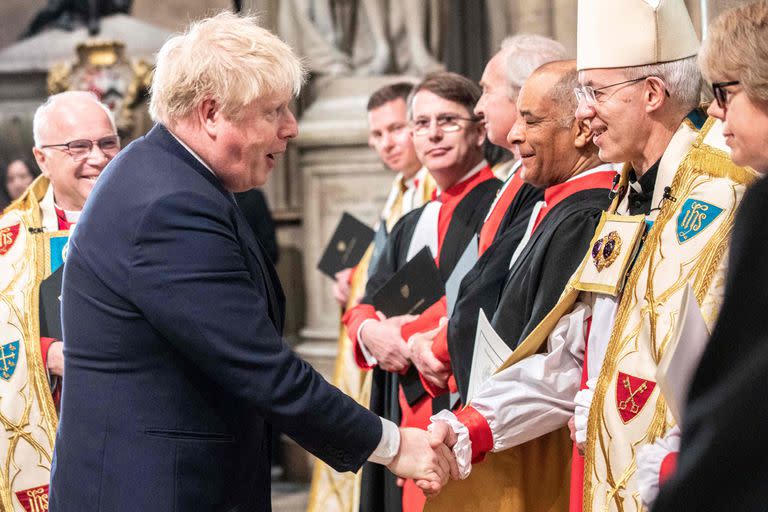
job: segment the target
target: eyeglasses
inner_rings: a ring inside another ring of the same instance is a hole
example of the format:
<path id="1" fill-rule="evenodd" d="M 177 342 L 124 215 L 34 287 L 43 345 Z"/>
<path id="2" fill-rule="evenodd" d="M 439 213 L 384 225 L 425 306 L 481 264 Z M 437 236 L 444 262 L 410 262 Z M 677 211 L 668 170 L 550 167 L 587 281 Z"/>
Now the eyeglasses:
<path id="1" fill-rule="evenodd" d="M 714 97 L 720 109 L 724 110 L 727 108 L 730 98 L 730 97 L 733 92 L 726 89 L 726 87 L 740 84 L 740 81 L 727 81 L 725 82 L 720 82 L 712 83 L 711 85 Z"/>
<path id="2" fill-rule="evenodd" d="M 120 139 L 118 135 L 110 135 L 97 140 L 90 140 L 84 139 L 76 140 L 61 144 L 53 144 L 40 146 L 41 149 L 52 148 L 62 148 L 62 150 L 67 151 L 72 158 L 76 161 L 81 161 L 86 159 L 92 152 L 95 143 L 103 153 L 108 156 L 113 156 L 120 150 Z"/>
<path id="3" fill-rule="evenodd" d="M 596 89 L 590 86 L 580 86 L 573 89 L 578 102 L 585 101 L 589 106 L 594 106 L 599 102 L 598 98 L 602 97 L 604 90 L 610 88 L 622 85 L 635 83 L 656 76 L 652 75 L 649 75 L 638 78 L 624 81 L 604 86 Z M 669 97 L 669 93 L 665 88 L 665 94 Z"/>
<path id="4" fill-rule="evenodd" d="M 462 127 L 459 121 L 476 122 L 480 119 L 475 117 L 470 118 L 466 118 L 450 114 L 441 114 L 435 117 L 436 126 L 443 132 L 448 133 L 459 131 Z M 420 118 L 410 122 L 410 125 L 415 136 L 422 136 L 428 134 L 432 123 L 432 118 Z"/>

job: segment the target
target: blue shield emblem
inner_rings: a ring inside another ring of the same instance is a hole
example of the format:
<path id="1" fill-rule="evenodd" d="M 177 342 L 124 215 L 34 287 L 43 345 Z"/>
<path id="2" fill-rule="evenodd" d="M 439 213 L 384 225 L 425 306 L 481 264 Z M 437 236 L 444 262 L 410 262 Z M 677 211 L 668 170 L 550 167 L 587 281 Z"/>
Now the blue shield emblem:
<path id="1" fill-rule="evenodd" d="M 723 209 L 706 202 L 696 199 L 687 199 L 684 203 L 677 219 L 677 238 L 679 243 L 683 243 L 691 239 L 703 231 L 722 213 Z"/>
<path id="2" fill-rule="evenodd" d="M 1 346 L 0 347 L 0 378 L 6 381 L 9 381 L 16 369 L 18 360 L 19 348 L 19 341 L 17 340 Z"/>
<path id="3" fill-rule="evenodd" d="M 68 236 L 64 235 L 65 236 L 59 236 L 51 237 L 49 246 L 50 250 L 50 255 L 51 267 L 48 272 L 52 273 L 55 272 L 64 262 L 66 259 L 66 255 L 68 247 Z"/>

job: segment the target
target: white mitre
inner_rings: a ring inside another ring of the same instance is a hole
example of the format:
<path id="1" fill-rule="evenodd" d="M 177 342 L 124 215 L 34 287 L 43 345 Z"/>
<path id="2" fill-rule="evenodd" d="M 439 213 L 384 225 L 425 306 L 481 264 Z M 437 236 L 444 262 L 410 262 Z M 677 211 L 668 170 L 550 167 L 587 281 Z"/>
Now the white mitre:
<path id="1" fill-rule="evenodd" d="M 577 70 L 608 68 L 620 68 L 668 62 L 696 55 L 699 48 L 699 42 L 693 25 L 683 0 L 578 0 L 577 52 Z"/>

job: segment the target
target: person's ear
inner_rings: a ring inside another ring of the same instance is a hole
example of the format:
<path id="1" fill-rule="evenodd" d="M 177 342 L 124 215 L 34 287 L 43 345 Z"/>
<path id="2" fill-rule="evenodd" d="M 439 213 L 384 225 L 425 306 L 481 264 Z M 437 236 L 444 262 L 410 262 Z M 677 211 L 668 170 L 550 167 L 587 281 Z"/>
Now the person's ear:
<path id="1" fill-rule="evenodd" d="M 649 113 L 659 109 L 669 97 L 665 84 L 660 78 L 653 76 L 645 79 L 643 93 L 643 99 L 645 106 L 645 111 Z"/>
<path id="2" fill-rule="evenodd" d="M 221 110 L 221 104 L 213 98 L 205 98 L 198 106 L 195 112 L 198 122 L 205 133 L 211 138 L 216 138 L 221 122 L 223 118 Z"/>
<path id="3" fill-rule="evenodd" d="M 45 152 L 41 149 L 37 147 L 33 147 L 32 152 L 38 166 L 40 170 L 42 175 L 49 177 L 49 173 L 47 167 L 47 156 Z"/>
<path id="4" fill-rule="evenodd" d="M 486 139 L 487 134 L 485 126 L 485 124 L 480 122 L 476 122 L 476 127 L 478 131 L 478 139 L 477 146 L 481 148 L 482 148 Z"/>
<path id="5" fill-rule="evenodd" d="M 591 124 L 589 119 L 580 119 L 576 118 L 573 122 L 572 129 L 574 136 L 574 146 L 578 149 L 583 149 L 588 145 L 592 143 L 592 139 L 594 134 L 591 128 Z"/>

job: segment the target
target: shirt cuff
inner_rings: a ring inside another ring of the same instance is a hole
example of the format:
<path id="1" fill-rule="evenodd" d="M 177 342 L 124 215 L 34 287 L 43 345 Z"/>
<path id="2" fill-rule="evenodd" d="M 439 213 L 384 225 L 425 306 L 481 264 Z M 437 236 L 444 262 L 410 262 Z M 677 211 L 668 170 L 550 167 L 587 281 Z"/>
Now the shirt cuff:
<path id="1" fill-rule="evenodd" d="M 458 412 L 456 416 L 458 420 L 465 425 L 468 430 L 470 440 L 472 441 L 471 445 L 472 459 L 473 462 L 481 462 L 484 458 L 486 453 L 492 450 L 494 446 L 493 434 L 487 420 L 483 415 L 470 405 Z"/>
<path id="2" fill-rule="evenodd" d="M 382 425 L 382 436 L 378 445 L 368 459 L 369 462 L 380 464 L 385 466 L 390 464 L 399 451 L 400 445 L 400 432 L 398 427 L 392 422 L 384 418 L 380 418 Z"/>
<path id="3" fill-rule="evenodd" d="M 367 319 L 362 322 L 357 331 L 356 336 L 358 341 L 358 345 L 363 356 L 368 366 L 372 367 L 377 365 L 377 361 L 375 357 L 371 354 L 365 345 L 361 337 L 362 331 L 365 325 L 369 323 L 375 321 L 371 319 Z"/>
<path id="4" fill-rule="evenodd" d="M 432 431 L 432 424 L 439 422 L 443 422 L 448 423 L 451 428 L 457 435 L 457 441 L 453 448 L 453 452 L 457 463 L 461 479 L 466 479 L 471 472 L 472 466 L 472 443 L 470 438 L 469 431 L 465 425 L 459 421 L 453 413 L 447 410 L 443 410 L 429 418 L 431 423 L 427 430 Z"/>

